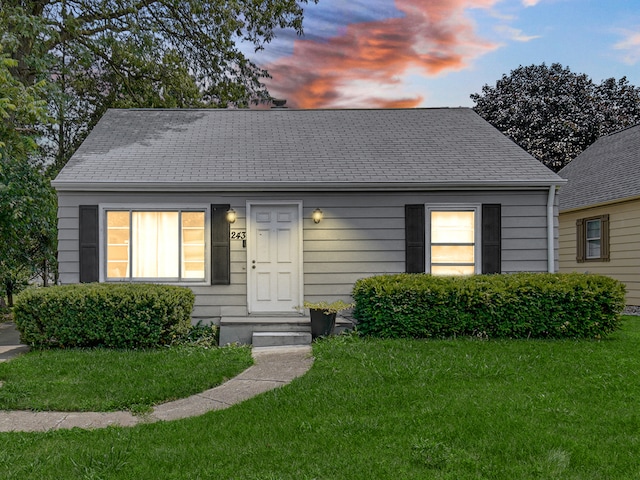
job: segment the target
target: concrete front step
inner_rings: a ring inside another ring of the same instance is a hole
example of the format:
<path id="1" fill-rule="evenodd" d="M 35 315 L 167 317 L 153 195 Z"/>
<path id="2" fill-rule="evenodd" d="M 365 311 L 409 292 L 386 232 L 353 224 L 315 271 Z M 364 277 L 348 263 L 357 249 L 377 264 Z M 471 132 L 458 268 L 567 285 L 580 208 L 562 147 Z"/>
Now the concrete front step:
<path id="1" fill-rule="evenodd" d="M 310 332 L 285 332 L 279 331 L 277 332 L 254 332 L 252 336 L 252 343 L 253 347 L 268 347 L 289 346 L 310 345 L 312 338 Z"/>
<path id="2" fill-rule="evenodd" d="M 253 338 L 253 334 L 257 332 L 301 332 L 306 333 L 311 331 L 310 324 L 310 319 L 302 316 L 281 317 L 281 316 L 268 317 L 262 316 L 250 316 L 246 317 L 223 317 L 220 322 L 220 331 L 219 342 L 221 346 L 234 343 L 245 344 L 252 344 Z"/>
<path id="3" fill-rule="evenodd" d="M 256 333 L 271 333 L 275 332 L 288 333 L 301 333 L 311 335 L 311 327 L 310 318 L 299 315 L 297 316 L 275 316 L 271 317 L 261 316 L 233 317 L 223 317 L 220 321 L 219 342 L 221 346 L 234 343 L 245 344 L 251 344 L 255 341 L 253 335 Z M 333 333 L 338 334 L 342 332 L 353 328 L 353 324 L 350 320 L 340 317 L 336 318 L 336 326 Z M 306 344 L 308 345 L 311 341 L 310 339 Z"/>

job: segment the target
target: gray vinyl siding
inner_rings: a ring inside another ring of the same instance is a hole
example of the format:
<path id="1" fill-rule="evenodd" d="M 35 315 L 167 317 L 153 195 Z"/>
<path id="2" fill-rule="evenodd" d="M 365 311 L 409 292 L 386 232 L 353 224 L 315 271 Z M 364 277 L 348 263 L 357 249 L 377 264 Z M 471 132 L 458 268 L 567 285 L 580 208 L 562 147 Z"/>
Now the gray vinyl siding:
<path id="1" fill-rule="evenodd" d="M 469 204 L 498 203 L 502 204 L 502 272 L 507 273 L 520 271 L 547 272 L 546 204 L 548 192 L 546 188 L 538 190 L 484 192 L 480 191 L 441 192 L 335 193 L 302 192 L 250 194 L 108 193 L 83 193 L 59 192 L 59 243 L 60 279 L 63 284 L 78 283 L 78 205 L 120 204 L 127 208 L 143 204 L 171 205 L 190 204 L 229 204 L 237 211 L 238 219 L 231 227 L 231 232 L 246 231 L 246 200 L 286 200 L 303 202 L 303 263 L 304 297 L 308 301 L 341 299 L 349 300 L 354 282 L 360 278 L 378 274 L 405 272 L 405 258 L 404 205 L 409 204 Z M 241 240 L 231 240 L 231 285 L 199 285 L 191 287 L 197 296 L 192 318 L 218 321 L 220 317 L 247 315 L 247 254 Z M 316 207 L 323 210 L 323 220 L 317 225 L 311 220 L 311 213 Z M 557 243 L 557 221 L 554 233 Z"/>
<path id="2" fill-rule="evenodd" d="M 59 279 L 62 284 L 78 283 L 79 279 L 79 234 L 78 226 L 79 220 L 79 211 L 78 206 L 81 204 L 76 202 L 77 195 L 59 195 L 58 200 L 58 249 Z"/>

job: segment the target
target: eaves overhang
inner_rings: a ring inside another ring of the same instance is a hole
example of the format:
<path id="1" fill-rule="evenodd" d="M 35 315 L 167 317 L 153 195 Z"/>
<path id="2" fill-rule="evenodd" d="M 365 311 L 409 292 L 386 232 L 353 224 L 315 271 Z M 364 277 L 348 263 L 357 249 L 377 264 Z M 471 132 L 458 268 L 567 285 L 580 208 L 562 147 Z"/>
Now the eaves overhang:
<path id="1" fill-rule="evenodd" d="M 575 206 L 568 208 L 564 208 L 560 207 L 559 212 L 563 214 L 570 213 L 602 207 L 623 203 L 631 202 L 640 200 L 640 195 L 618 198 L 600 202 L 591 204 L 581 205 Z"/>
<path id="2" fill-rule="evenodd" d="M 89 182 L 51 181 L 52 186 L 59 192 L 212 192 L 295 192 L 318 191 L 356 192 L 371 191 L 389 192 L 398 191 L 471 190 L 485 190 L 489 189 L 502 190 L 536 189 L 558 187 L 566 184 L 567 180 L 559 179 L 531 180 L 441 182 L 291 182 Z"/>

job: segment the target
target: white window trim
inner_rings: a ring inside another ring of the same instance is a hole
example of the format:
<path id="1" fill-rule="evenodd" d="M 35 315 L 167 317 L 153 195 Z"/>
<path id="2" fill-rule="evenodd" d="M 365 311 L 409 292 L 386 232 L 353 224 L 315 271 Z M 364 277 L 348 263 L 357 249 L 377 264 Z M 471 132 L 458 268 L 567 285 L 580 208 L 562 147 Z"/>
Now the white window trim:
<path id="1" fill-rule="evenodd" d="M 99 279 L 99 283 L 151 283 L 166 284 L 184 286 L 201 286 L 210 285 L 211 279 L 211 207 L 207 204 L 168 204 L 146 203 L 139 204 L 127 203 L 121 204 L 99 204 L 99 236 L 100 240 L 99 253 L 99 262 L 100 266 Z M 107 242 L 106 211 L 160 211 L 164 212 L 181 211 L 204 211 L 205 215 L 205 276 L 204 280 L 168 280 L 161 278 L 156 278 L 134 279 L 130 278 L 122 279 L 106 279 L 106 248 Z"/>
<path id="2" fill-rule="evenodd" d="M 482 204 L 425 204 L 425 273 L 431 273 L 431 211 L 474 211 L 474 274 L 482 274 L 482 261 L 481 254 L 482 250 L 481 239 L 481 231 L 482 221 L 481 216 L 482 208 Z"/>

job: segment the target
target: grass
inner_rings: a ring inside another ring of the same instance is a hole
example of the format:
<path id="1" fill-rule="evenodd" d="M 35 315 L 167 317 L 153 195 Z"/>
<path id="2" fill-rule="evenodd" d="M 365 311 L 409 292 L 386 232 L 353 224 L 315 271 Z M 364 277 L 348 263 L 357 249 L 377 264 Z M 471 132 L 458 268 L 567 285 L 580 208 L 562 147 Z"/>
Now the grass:
<path id="1" fill-rule="evenodd" d="M 76 430 L 26 434 L 20 433 L 0 434 L 0 479 L 81 479 L 373 479 L 640 479 L 640 411 L 637 407 L 640 396 L 640 318 L 626 317 L 621 331 L 602 341 L 491 341 L 464 339 L 442 341 L 378 340 L 338 337 L 314 343 L 315 364 L 308 373 L 284 388 L 274 390 L 228 409 L 181 421 L 90 431 Z"/>
<path id="2" fill-rule="evenodd" d="M 150 410 L 152 405 L 179 398 L 183 398 L 210 388 L 237 374 L 253 363 L 249 348 L 228 347 L 207 349 L 190 346 L 179 346 L 170 348 L 142 350 L 115 350 L 101 349 L 32 351 L 9 362 L 0 363 L 0 381 L 4 382 L 0 390 L 0 410 L 114 411 L 119 410 L 129 410 L 140 413 Z"/>

